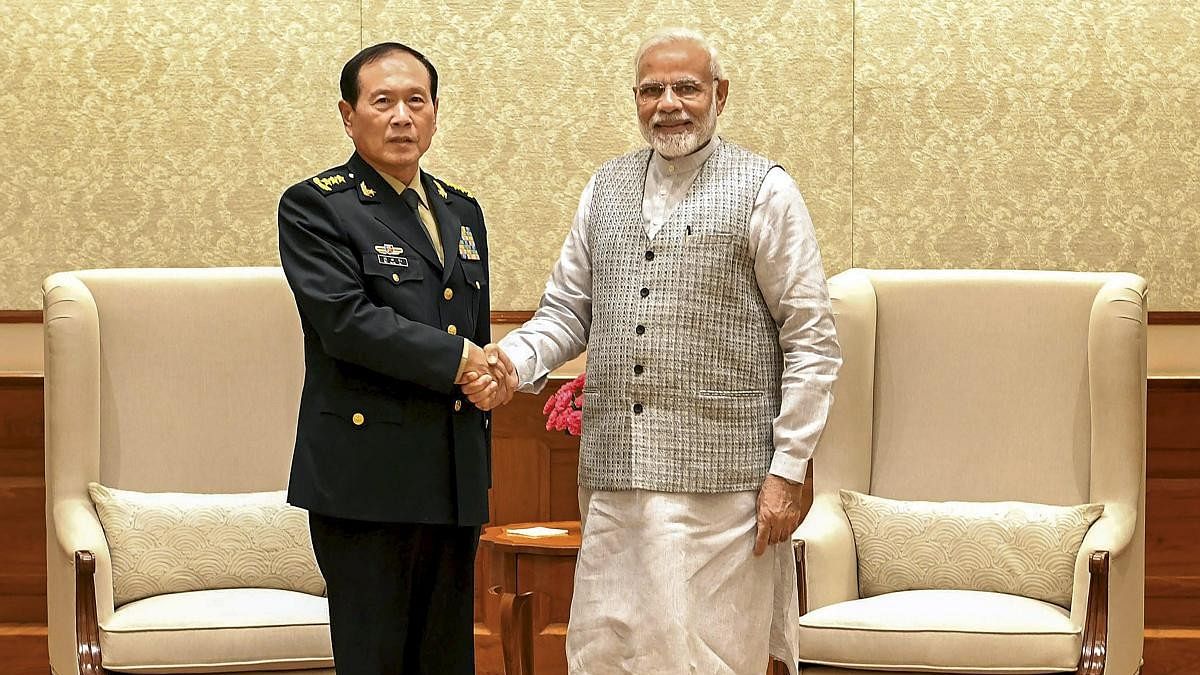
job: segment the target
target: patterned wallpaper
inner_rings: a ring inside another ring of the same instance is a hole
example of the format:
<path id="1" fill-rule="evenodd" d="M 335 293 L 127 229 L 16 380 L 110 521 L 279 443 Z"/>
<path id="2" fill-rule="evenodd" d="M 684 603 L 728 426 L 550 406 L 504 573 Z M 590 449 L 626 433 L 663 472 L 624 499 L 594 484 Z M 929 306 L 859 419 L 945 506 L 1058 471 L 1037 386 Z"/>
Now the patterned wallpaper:
<path id="1" fill-rule="evenodd" d="M 1153 310 L 1200 310 L 1200 6 L 1193 0 L 1023 0 L 996 2 L 858 0 L 856 14 L 855 109 L 854 263 L 861 266 L 1046 268 L 1135 271 L 1148 277 Z"/>
<path id="2" fill-rule="evenodd" d="M 1192 0 L 1008 0 L 1001 2 L 850 0 L 692 2 L 676 0 L 513 2 L 349 0 L 302 4 L 273 0 L 227 3 L 192 0 L 66 2 L 0 0 L 0 122 L 0 308 L 36 308 L 41 277 L 56 270 L 81 267 L 276 264 L 275 205 L 285 186 L 344 160 L 351 150 L 336 114 L 336 79 L 342 63 L 363 45 L 390 39 L 408 42 L 428 53 L 443 75 L 438 135 L 425 163 L 430 171 L 474 191 L 488 216 L 494 259 L 494 308 L 534 308 L 587 179 L 600 161 L 641 144 L 630 94 L 632 54 L 641 37 L 664 25 L 691 25 L 714 37 L 733 83 L 721 127 L 723 136 L 773 157 L 791 171 L 807 197 L 830 275 L 850 266 L 983 266 L 1134 270 L 1150 278 L 1154 310 L 1200 310 L 1200 10 Z"/>

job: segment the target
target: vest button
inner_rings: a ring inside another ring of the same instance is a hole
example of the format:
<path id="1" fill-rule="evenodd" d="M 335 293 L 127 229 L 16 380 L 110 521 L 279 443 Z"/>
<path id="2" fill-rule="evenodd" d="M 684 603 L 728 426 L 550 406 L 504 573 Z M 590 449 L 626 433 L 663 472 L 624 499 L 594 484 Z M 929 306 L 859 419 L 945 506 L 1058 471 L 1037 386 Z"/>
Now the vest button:
<path id="1" fill-rule="evenodd" d="M 633 412 L 638 415 L 642 414 L 644 408 L 641 403 L 635 403 L 633 406 Z"/>
<path id="2" fill-rule="evenodd" d="M 365 423 L 365 418 L 363 414 L 359 412 L 357 412 L 352 415 L 352 423 L 356 426 L 361 426 Z"/>
<path id="3" fill-rule="evenodd" d="M 644 372 L 644 368 L 641 364 L 636 364 L 633 369 L 633 371 L 635 375 L 639 375 L 643 373 Z"/>
<path id="4" fill-rule="evenodd" d="M 451 300 L 455 294 L 451 288 L 445 288 L 443 294 L 444 299 L 447 301 Z"/>
<path id="5" fill-rule="evenodd" d="M 650 261 L 654 260 L 655 255 L 653 251 L 648 250 L 645 254 L 645 260 Z"/>
<path id="6" fill-rule="evenodd" d="M 640 294 L 642 298 L 647 298 L 650 292 L 648 288 L 643 287 L 640 291 Z"/>
<path id="7" fill-rule="evenodd" d="M 642 335 L 644 334 L 646 330 L 644 325 L 637 325 L 635 329 L 635 333 L 638 335 Z"/>

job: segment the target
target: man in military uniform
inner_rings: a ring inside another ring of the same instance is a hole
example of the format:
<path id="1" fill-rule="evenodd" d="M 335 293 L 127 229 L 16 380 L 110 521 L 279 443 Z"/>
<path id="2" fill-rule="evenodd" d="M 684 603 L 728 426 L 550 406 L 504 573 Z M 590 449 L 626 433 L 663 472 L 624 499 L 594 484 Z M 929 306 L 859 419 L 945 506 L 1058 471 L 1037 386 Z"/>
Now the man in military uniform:
<path id="1" fill-rule="evenodd" d="M 482 211 L 472 195 L 419 170 L 436 128 L 438 72 L 422 54 L 400 43 L 385 43 L 365 49 L 347 62 L 341 74 L 340 116 L 356 150 L 347 163 L 288 188 L 279 204 L 280 259 L 298 306 L 303 331 L 306 368 L 288 496 L 290 503 L 309 510 L 313 547 L 327 583 L 334 657 L 339 675 L 452 674 L 473 673 L 473 566 L 480 526 L 488 519 L 487 491 L 490 480 L 490 408 L 510 397 L 509 376 L 496 352 L 479 347 L 490 342 L 487 240 Z M 490 378 L 490 394 L 467 400 L 456 384 Z"/>

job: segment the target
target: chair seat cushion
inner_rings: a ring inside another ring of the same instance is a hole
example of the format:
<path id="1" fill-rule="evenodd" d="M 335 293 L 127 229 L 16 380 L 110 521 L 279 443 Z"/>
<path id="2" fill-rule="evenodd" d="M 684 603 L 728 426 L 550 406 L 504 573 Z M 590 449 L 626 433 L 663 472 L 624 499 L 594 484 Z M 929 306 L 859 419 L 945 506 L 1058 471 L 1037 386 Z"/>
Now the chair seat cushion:
<path id="1" fill-rule="evenodd" d="M 1076 668 L 1082 644 L 1081 632 L 1072 626 L 1069 611 L 1049 603 L 1013 595 L 975 591 L 921 590 L 892 593 L 825 606 L 800 617 L 800 658 L 802 662 L 871 670 L 1003 674 L 1062 672 Z"/>
<path id="2" fill-rule="evenodd" d="M 101 625 L 101 644 L 104 666 L 112 670 L 135 673 L 206 673 L 293 670 L 331 668 L 333 663 L 329 629 L 328 605 L 325 598 L 296 592 L 272 589 L 222 589 L 169 594 L 151 597 L 124 605 Z"/>

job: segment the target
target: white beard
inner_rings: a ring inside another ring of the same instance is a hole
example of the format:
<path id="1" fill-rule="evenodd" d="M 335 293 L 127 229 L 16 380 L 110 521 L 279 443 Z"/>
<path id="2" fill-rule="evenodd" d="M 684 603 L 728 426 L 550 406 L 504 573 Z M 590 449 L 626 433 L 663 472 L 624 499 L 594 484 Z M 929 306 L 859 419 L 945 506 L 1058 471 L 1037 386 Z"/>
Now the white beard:
<path id="1" fill-rule="evenodd" d="M 663 116 L 657 113 L 646 123 L 639 124 L 642 135 L 660 155 L 672 159 L 691 154 L 707 143 L 714 135 L 718 116 L 716 110 L 716 97 L 714 96 L 707 112 L 703 117 L 690 118 L 693 123 L 692 131 L 676 133 L 666 133 L 653 130 L 653 125 L 668 120 L 689 119 L 684 112 L 677 116 Z"/>

